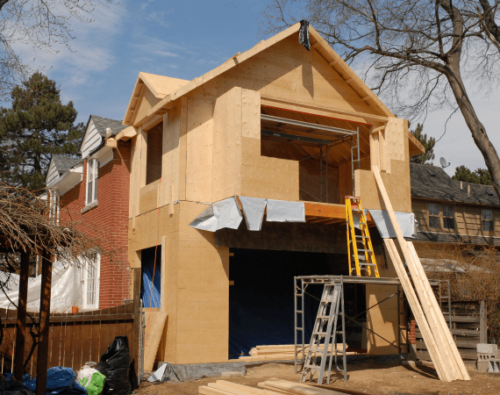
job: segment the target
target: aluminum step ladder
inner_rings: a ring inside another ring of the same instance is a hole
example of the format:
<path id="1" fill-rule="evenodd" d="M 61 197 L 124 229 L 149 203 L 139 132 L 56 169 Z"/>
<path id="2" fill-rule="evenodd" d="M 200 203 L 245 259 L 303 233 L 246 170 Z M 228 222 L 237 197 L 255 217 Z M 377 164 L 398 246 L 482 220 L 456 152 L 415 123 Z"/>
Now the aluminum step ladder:
<path id="1" fill-rule="evenodd" d="M 315 374 L 318 373 L 317 380 L 317 384 L 323 384 L 325 373 L 327 374 L 327 383 L 330 382 L 331 369 L 334 358 L 336 367 L 340 371 L 344 373 L 344 380 L 347 380 L 346 348 L 345 335 L 344 297 L 343 286 L 343 279 L 338 282 L 328 283 L 324 285 L 323 291 L 314 326 L 309 346 L 302 370 L 301 382 L 305 382 L 309 375 L 309 381 L 313 380 Z M 342 335 L 342 352 L 343 358 L 342 363 L 343 367 L 339 368 L 338 357 L 340 353 L 337 349 L 337 336 Z M 339 314 L 342 318 L 339 324 Z"/>
<path id="2" fill-rule="evenodd" d="M 347 244 L 349 263 L 349 275 L 353 275 L 354 271 L 356 276 L 361 276 L 362 271 L 371 277 L 372 273 L 372 267 L 375 277 L 380 277 L 371 239 L 369 232 L 366 215 L 359 197 L 349 196 L 345 197 L 346 205 Z M 354 220 L 354 215 L 358 216 L 359 234 L 356 231 L 356 223 Z M 363 256 L 359 256 L 359 252 L 363 252 Z M 355 266 L 352 268 L 352 261 L 354 261 Z"/>

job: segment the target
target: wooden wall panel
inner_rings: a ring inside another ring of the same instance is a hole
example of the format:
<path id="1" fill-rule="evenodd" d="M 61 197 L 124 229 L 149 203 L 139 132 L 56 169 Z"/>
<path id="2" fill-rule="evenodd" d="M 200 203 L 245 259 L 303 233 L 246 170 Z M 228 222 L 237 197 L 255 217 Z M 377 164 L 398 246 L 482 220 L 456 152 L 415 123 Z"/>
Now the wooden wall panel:
<path id="1" fill-rule="evenodd" d="M 389 118 L 384 134 L 385 138 L 386 170 L 389 175 L 393 171 L 392 162 L 394 160 L 401 162 L 407 164 L 409 169 L 409 144 L 407 136 L 408 130 L 408 122 L 405 120 L 397 118 Z"/>
<path id="2" fill-rule="evenodd" d="M 153 93 L 146 87 L 144 87 L 142 96 L 139 100 L 139 104 L 137 106 L 137 110 L 134 115 L 135 115 L 134 120 L 139 120 L 146 116 L 149 110 L 161 100 L 157 99 Z"/>
<path id="3" fill-rule="evenodd" d="M 180 157 L 180 149 L 179 145 L 180 141 L 181 125 L 181 107 L 177 106 L 169 111 L 169 113 L 164 115 L 163 120 L 163 144 L 162 167 L 162 180 L 160 198 L 160 206 L 167 205 L 170 201 L 171 187 L 174 194 L 173 201 L 179 200 Z"/>
<path id="4" fill-rule="evenodd" d="M 228 355 L 229 319 L 228 313 L 229 305 L 229 248 L 215 246 L 215 237 L 213 233 L 202 232 L 188 226 L 191 221 L 205 209 L 208 205 L 189 202 L 181 202 L 180 219 L 177 304 L 176 311 L 176 363 L 199 363 L 222 362 L 227 361 Z"/>
<path id="5" fill-rule="evenodd" d="M 212 182 L 213 192 L 212 197 L 213 201 L 218 201 L 228 197 L 240 194 L 241 186 L 241 168 L 242 160 L 241 156 L 242 138 L 242 88 L 235 87 L 218 98 L 215 103 L 214 116 L 213 162 L 213 178 Z"/>
<path id="6" fill-rule="evenodd" d="M 212 202 L 212 190 L 213 160 L 212 156 L 213 148 L 213 102 L 197 98 L 188 98 L 188 110 L 189 114 L 187 126 L 187 149 L 186 182 L 186 200 L 198 202 Z"/>

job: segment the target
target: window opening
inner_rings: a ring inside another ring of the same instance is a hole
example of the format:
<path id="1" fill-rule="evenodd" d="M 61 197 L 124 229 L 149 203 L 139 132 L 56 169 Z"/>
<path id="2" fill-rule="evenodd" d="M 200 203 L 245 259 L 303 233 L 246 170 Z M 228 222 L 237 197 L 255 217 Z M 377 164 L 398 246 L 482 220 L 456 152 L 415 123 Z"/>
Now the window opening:
<path id="1" fill-rule="evenodd" d="M 151 183 L 161 178 L 162 164 L 162 148 L 163 126 L 163 122 L 150 129 L 147 133 L 147 150 L 146 173 L 146 185 Z"/>
<path id="2" fill-rule="evenodd" d="M 443 205 L 443 225 L 444 229 L 453 229 L 455 228 L 454 215 L 454 211 L 453 206 L 449 206 Z"/>
<path id="3" fill-rule="evenodd" d="M 99 163 L 97 159 L 88 159 L 87 180 L 87 191 L 86 204 L 88 205 L 92 203 L 97 200 L 97 187 L 98 177 Z"/>
<path id="4" fill-rule="evenodd" d="M 261 114 L 261 121 L 275 122 L 279 125 L 272 128 L 292 130 L 296 132 L 304 132 L 313 133 L 316 131 L 325 131 L 331 133 L 328 137 L 334 138 L 332 140 L 315 138 L 296 135 L 282 131 L 277 131 L 267 130 L 265 126 L 261 128 L 261 136 L 275 137 L 287 140 L 289 142 L 297 141 L 310 145 L 314 145 L 319 148 L 319 174 L 320 178 L 319 185 L 319 201 L 324 202 L 329 202 L 328 177 L 328 160 L 329 150 L 333 147 L 346 142 L 350 143 L 351 172 L 352 186 L 352 194 L 354 194 L 354 170 L 361 168 L 361 163 L 359 137 L 359 126 L 355 131 L 321 124 L 306 122 L 265 114 Z M 309 156 L 300 160 L 313 159 L 318 159 L 311 156 Z"/>
<path id="5" fill-rule="evenodd" d="M 493 232 L 494 230 L 494 223 L 493 210 L 491 209 L 482 209 L 482 225 L 483 231 L 489 232 Z"/>
<path id="6" fill-rule="evenodd" d="M 99 304 L 100 259 L 100 253 L 96 251 L 86 255 L 82 266 L 81 273 L 83 308 L 88 309 L 97 309 Z"/>
<path id="7" fill-rule="evenodd" d="M 432 228 L 437 229 L 441 228 L 440 219 L 440 207 L 438 204 L 430 203 L 429 206 L 429 227 Z"/>

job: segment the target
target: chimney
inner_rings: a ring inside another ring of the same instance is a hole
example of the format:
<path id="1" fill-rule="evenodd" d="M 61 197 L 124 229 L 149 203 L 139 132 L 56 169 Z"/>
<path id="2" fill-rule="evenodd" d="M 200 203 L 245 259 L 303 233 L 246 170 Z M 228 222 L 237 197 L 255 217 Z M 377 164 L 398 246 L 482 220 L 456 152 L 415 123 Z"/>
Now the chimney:
<path id="1" fill-rule="evenodd" d="M 467 186 L 467 192 L 469 198 L 471 195 L 471 187 L 469 183 Z"/>
<path id="2" fill-rule="evenodd" d="M 463 181 L 460 181 L 460 189 L 463 189 Z"/>

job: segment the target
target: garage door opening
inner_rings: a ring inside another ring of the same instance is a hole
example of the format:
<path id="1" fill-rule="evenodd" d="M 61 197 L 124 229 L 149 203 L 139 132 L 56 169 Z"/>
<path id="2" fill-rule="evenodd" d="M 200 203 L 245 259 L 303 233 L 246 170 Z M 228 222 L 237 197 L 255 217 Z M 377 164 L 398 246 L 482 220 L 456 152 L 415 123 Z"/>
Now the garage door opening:
<path id="1" fill-rule="evenodd" d="M 348 275 L 347 255 L 336 254 L 243 249 L 230 249 L 233 254 L 230 261 L 230 278 L 231 284 L 229 294 L 229 358 L 232 359 L 247 355 L 252 348 L 261 345 L 279 345 L 294 344 L 294 277 L 313 275 Z M 366 299 L 363 285 L 350 284 L 345 286 L 345 308 L 347 316 L 355 316 L 362 313 L 357 320 L 366 322 Z M 310 338 L 323 287 L 316 285 L 308 288 L 306 300 L 305 331 L 307 342 Z M 362 349 L 362 331 L 360 326 L 346 325 L 349 348 Z"/>

